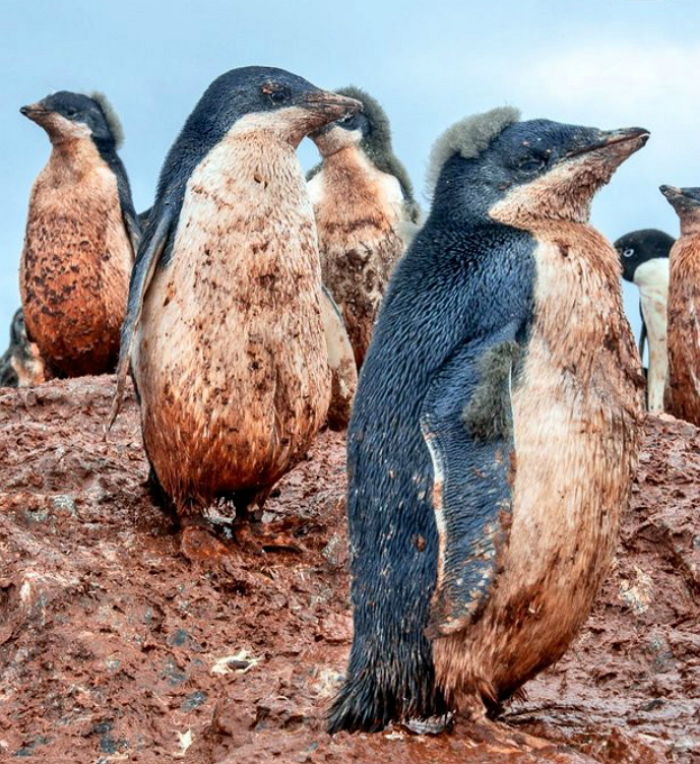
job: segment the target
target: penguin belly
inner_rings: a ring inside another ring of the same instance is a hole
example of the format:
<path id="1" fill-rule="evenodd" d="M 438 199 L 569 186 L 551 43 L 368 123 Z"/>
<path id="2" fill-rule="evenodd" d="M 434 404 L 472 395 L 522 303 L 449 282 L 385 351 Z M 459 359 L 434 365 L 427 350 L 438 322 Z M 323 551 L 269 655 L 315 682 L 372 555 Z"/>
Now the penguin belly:
<path id="1" fill-rule="evenodd" d="M 376 169 L 356 147 L 348 147 L 326 158 L 322 170 L 309 182 L 309 192 L 313 203 L 318 230 L 323 282 L 331 292 L 343 315 L 359 369 L 369 345 L 376 316 L 392 269 L 405 247 L 399 228 L 403 199 L 400 184 L 394 177 Z"/>
<path id="2" fill-rule="evenodd" d="M 500 570 L 483 613 L 466 629 L 434 640 L 433 647 L 438 683 L 448 696 L 464 707 L 505 699 L 529 678 L 559 658 L 586 618 L 615 548 L 621 507 L 626 506 L 636 464 L 642 401 L 637 350 L 621 308 L 615 252 L 593 229 L 573 230 L 563 223 L 537 235 L 534 315 L 520 370 L 512 382 L 512 404 L 514 449 L 509 540 L 499 558 Z"/>
<path id="3" fill-rule="evenodd" d="M 95 149 L 86 166 L 78 177 L 68 173 L 53 157 L 37 179 L 32 191 L 26 234 L 20 269 L 20 284 L 23 309 L 28 333 L 51 368 L 63 376 L 106 373 L 113 370 L 118 354 L 120 329 L 125 313 L 133 255 L 122 217 L 116 178 Z"/>
<path id="4" fill-rule="evenodd" d="M 700 425 L 700 286 L 699 247 L 694 241 L 680 238 L 671 251 L 671 271 L 668 301 L 668 380 L 665 398 L 666 411 L 676 417 Z"/>
<path id="5" fill-rule="evenodd" d="M 661 412 L 664 408 L 664 395 L 668 374 L 667 323 L 667 308 L 669 277 L 669 263 L 667 258 L 655 258 L 637 267 L 634 276 L 634 283 L 639 287 L 641 308 L 647 330 L 649 357 L 647 383 L 647 403 L 649 412 Z"/>
<path id="6" fill-rule="evenodd" d="M 157 269 L 146 297 L 132 363 L 140 395 L 145 448 L 162 486 L 180 508 L 188 504 L 205 505 L 217 497 L 243 489 L 262 489 L 269 487 L 301 458 L 327 415 L 330 393 L 330 374 L 320 312 L 321 279 L 313 215 L 293 148 L 227 137 L 204 158 L 189 179 L 168 263 Z"/>

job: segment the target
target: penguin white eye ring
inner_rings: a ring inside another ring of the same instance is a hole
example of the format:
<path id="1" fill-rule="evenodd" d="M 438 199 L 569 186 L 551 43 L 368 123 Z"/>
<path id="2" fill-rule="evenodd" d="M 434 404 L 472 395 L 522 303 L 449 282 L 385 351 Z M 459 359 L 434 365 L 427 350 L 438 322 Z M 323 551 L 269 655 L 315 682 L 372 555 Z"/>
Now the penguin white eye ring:
<path id="1" fill-rule="evenodd" d="M 633 256 L 634 254 L 634 249 L 632 248 L 626 248 L 622 253 L 623 257 L 624 257 L 628 258 Z"/>

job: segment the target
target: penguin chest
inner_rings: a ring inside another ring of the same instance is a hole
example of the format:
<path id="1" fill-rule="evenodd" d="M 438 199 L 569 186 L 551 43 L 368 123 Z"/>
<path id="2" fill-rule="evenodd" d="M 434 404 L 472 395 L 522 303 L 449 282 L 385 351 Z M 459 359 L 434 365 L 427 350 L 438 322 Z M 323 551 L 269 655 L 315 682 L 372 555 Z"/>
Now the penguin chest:
<path id="1" fill-rule="evenodd" d="M 635 271 L 634 280 L 639 289 L 641 309 L 647 331 L 649 352 L 647 386 L 648 407 L 651 412 L 663 411 L 664 392 L 668 373 L 667 332 L 667 311 L 669 276 L 669 262 L 667 258 L 655 258 L 639 266 Z"/>
<path id="2" fill-rule="evenodd" d="M 522 367 L 514 384 L 512 402 L 516 470 L 512 491 L 512 525 L 503 573 L 481 626 L 488 631 L 496 687 L 510 691 L 561 655 L 587 615 L 613 552 L 621 508 L 626 506 L 636 466 L 642 405 L 638 355 L 622 308 L 616 252 L 601 236 L 587 226 L 562 224 L 540 234 L 535 252 L 536 274 L 534 313 Z"/>
<path id="3" fill-rule="evenodd" d="M 157 270 L 145 300 L 133 366 L 141 396 L 145 445 L 164 488 L 178 500 L 210 500 L 218 495 L 244 488 L 270 485 L 300 458 L 325 418 L 329 402 L 330 378 L 320 312 L 320 271 L 312 211 L 295 155 L 289 147 L 246 145 L 245 141 L 224 141 L 203 160 L 189 180 L 168 264 Z"/>
<path id="4" fill-rule="evenodd" d="M 80 163 L 79 168 L 66 169 L 64 160 L 53 156 L 36 181 L 32 191 L 20 271 L 20 285 L 25 318 L 30 336 L 36 341 L 43 356 L 63 374 L 71 376 L 109 371 L 113 367 L 119 345 L 119 330 L 124 317 L 132 259 L 131 246 L 122 221 L 116 178 L 95 149 L 94 154 Z"/>
<path id="5" fill-rule="evenodd" d="M 700 235 L 684 235 L 675 243 L 670 256 L 670 276 L 668 300 L 668 384 L 666 392 L 666 409 L 675 416 L 700 425 Z"/>
<path id="6" fill-rule="evenodd" d="M 343 313 L 358 364 L 360 365 L 370 341 L 373 324 L 393 266 L 404 251 L 404 243 L 398 232 L 403 206 L 403 195 L 397 179 L 376 169 L 358 149 L 345 149 L 325 159 L 323 169 L 308 183 L 318 229 L 323 279 Z"/>

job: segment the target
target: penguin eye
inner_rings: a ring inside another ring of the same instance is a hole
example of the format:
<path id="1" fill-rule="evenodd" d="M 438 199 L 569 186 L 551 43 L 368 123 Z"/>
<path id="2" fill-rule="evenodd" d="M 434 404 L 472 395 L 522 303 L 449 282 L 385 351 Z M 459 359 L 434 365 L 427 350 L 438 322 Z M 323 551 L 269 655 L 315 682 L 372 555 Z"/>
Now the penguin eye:
<path id="1" fill-rule="evenodd" d="M 634 249 L 632 248 L 628 248 L 623 251 L 623 257 L 628 258 L 634 255 Z"/>
<path id="2" fill-rule="evenodd" d="M 518 165 L 518 169 L 527 173 L 533 173 L 541 170 L 547 164 L 547 157 L 540 155 L 528 154 L 519 161 Z"/>
<path id="3" fill-rule="evenodd" d="M 278 105 L 287 101 L 290 100 L 291 94 L 289 88 L 272 83 L 265 83 L 261 88 L 262 94 L 267 96 L 272 103 Z"/>
<path id="4" fill-rule="evenodd" d="M 344 117 L 338 120 L 338 124 L 344 128 L 350 130 L 354 130 L 357 126 L 357 122 L 358 122 L 356 114 L 351 114 Z"/>

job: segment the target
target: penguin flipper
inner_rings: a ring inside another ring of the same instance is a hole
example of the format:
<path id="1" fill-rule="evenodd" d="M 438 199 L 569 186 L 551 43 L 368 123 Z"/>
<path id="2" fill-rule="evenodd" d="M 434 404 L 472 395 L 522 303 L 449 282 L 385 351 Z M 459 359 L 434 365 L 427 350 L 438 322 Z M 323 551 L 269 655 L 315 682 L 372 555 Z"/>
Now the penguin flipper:
<path id="1" fill-rule="evenodd" d="M 432 500 L 439 540 L 437 581 L 432 600 L 427 634 L 431 638 L 460 631 L 475 620 L 488 600 L 498 566 L 499 550 L 507 541 L 510 518 L 510 456 L 513 446 L 510 386 L 512 369 L 518 349 L 515 339 L 517 327 L 514 323 L 488 338 L 480 338 L 460 347 L 433 378 L 421 412 L 421 429 L 433 463 Z"/>
<path id="2" fill-rule="evenodd" d="M 134 334 L 140 318 L 144 299 L 159 260 L 166 246 L 174 216 L 168 209 L 160 216 L 155 224 L 149 227 L 148 235 L 143 239 L 132 271 L 125 319 L 122 325 L 119 359 L 116 372 L 117 380 L 116 388 L 106 429 L 110 429 L 120 409 L 126 379 Z"/>
<path id="3" fill-rule="evenodd" d="M 331 400 L 327 416 L 328 424 L 331 430 L 343 430 L 348 426 L 353 400 L 357 385 L 357 369 L 353 349 L 348 336 L 344 320 L 340 310 L 328 289 L 322 285 L 321 314 L 328 354 L 328 361 L 331 372 Z"/>
<path id="4" fill-rule="evenodd" d="M 643 366 L 644 355 L 644 351 L 645 343 L 648 341 L 647 328 L 641 302 L 640 305 L 641 329 L 638 348 L 639 350 L 640 359 Z"/>
<path id="5" fill-rule="evenodd" d="M 141 237 L 141 230 L 138 219 L 133 210 L 128 211 L 123 209 L 122 212 L 122 216 L 126 231 L 130 241 L 133 255 L 134 260 L 135 259 L 139 248 Z"/>

